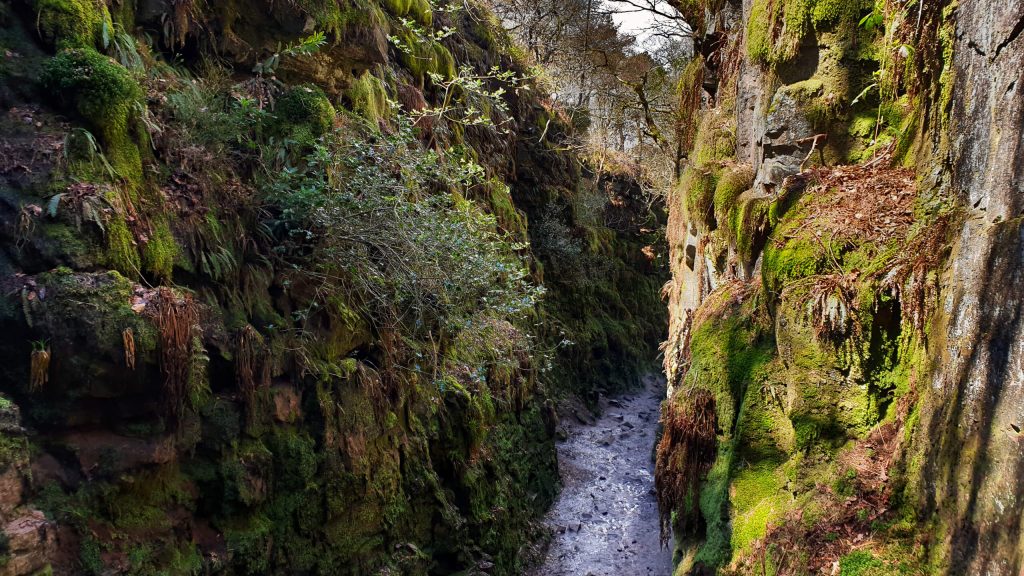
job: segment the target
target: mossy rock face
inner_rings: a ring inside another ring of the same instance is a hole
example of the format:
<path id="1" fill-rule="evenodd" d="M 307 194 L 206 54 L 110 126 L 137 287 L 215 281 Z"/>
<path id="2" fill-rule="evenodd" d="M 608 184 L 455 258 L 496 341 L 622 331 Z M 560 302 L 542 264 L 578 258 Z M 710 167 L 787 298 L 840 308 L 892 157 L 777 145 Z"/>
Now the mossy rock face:
<path id="1" fill-rule="evenodd" d="M 433 18 L 432 10 L 429 0 L 383 0 L 382 4 L 391 15 L 398 17 L 409 17 L 419 24 L 428 28 L 432 26 Z"/>
<path id="2" fill-rule="evenodd" d="M 712 228 L 715 223 L 715 205 L 714 200 L 719 178 L 719 170 L 713 166 L 698 166 L 696 167 L 688 167 L 684 172 L 678 185 L 685 196 L 687 211 L 693 219 L 707 228 Z"/>
<path id="3" fill-rule="evenodd" d="M 48 63 L 41 78 L 41 84 L 65 106 L 74 110 L 87 121 L 89 128 L 99 135 L 109 162 L 120 177 L 124 178 L 134 190 L 142 182 L 142 166 L 138 142 L 142 140 L 135 122 L 143 94 L 141 87 L 128 70 L 112 59 L 97 52 L 91 48 L 64 49 Z"/>
<path id="4" fill-rule="evenodd" d="M 141 261 L 139 251 L 133 233 L 128 227 L 126 220 L 121 216 L 115 214 L 107 223 L 106 229 L 107 245 L 106 263 L 112 268 L 122 273 L 133 277 L 137 275 L 141 269 Z"/>
<path id="5" fill-rule="evenodd" d="M 102 398 L 124 394 L 133 389 L 139 392 L 152 391 L 145 365 L 154 366 L 157 336 L 155 327 L 132 309 L 133 297 L 137 285 L 116 272 L 96 273 L 76 273 L 65 268 L 37 275 L 32 286 L 21 291 L 23 317 L 35 339 L 45 342 L 51 357 L 49 381 L 43 388 L 40 402 L 60 405 L 63 400 L 84 396 Z M 125 331 L 131 331 L 137 371 L 126 365 Z"/>
<path id="6" fill-rule="evenodd" d="M 75 48 L 62 51 L 49 63 L 41 80 L 44 87 L 52 90 L 67 103 L 75 108 L 84 118 L 98 127 L 118 120 L 127 110 L 142 97 L 142 91 L 128 70 L 112 59 L 89 48 Z"/>
<path id="7" fill-rule="evenodd" d="M 754 0 L 747 25 L 747 53 L 750 59 L 769 68 L 773 68 L 789 63 L 797 57 L 801 43 L 809 30 L 805 0 Z"/>
<path id="8" fill-rule="evenodd" d="M 59 48 L 94 48 L 101 45 L 104 37 L 113 37 L 113 24 L 105 2 L 101 0 L 36 0 L 34 7 L 37 14 L 38 30 L 43 39 L 50 44 Z"/>
<path id="9" fill-rule="evenodd" d="M 171 281 L 173 268 L 181 255 L 180 249 L 166 220 L 161 220 L 153 225 L 151 233 L 142 251 L 142 264 L 147 271 L 163 283 Z"/>
<path id="10" fill-rule="evenodd" d="M 421 41 L 418 36 L 409 30 L 403 30 L 398 33 L 399 43 L 398 57 L 401 63 L 412 75 L 421 84 L 435 74 L 445 79 L 453 78 L 456 74 L 456 64 L 453 55 L 443 44 L 434 40 L 426 42 Z"/>
<path id="11" fill-rule="evenodd" d="M 390 103 L 386 87 L 380 79 L 367 70 L 357 79 L 353 81 L 345 92 L 345 96 L 351 104 L 353 110 L 370 123 L 372 127 L 379 128 L 381 123 L 387 121 L 391 115 Z"/>
<path id="12" fill-rule="evenodd" d="M 779 355 L 787 369 L 779 375 L 786 388 L 786 410 L 794 425 L 797 446 L 805 450 L 813 443 L 834 441 L 836 446 L 840 445 L 848 438 L 863 435 L 874 422 L 870 417 L 868 409 L 870 402 L 867 385 L 862 381 L 853 342 L 848 340 L 839 345 L 818 336 L 807 311 L 810 298 L 797 291 L 785 293 L 777 309 L 776 336 Z"/>

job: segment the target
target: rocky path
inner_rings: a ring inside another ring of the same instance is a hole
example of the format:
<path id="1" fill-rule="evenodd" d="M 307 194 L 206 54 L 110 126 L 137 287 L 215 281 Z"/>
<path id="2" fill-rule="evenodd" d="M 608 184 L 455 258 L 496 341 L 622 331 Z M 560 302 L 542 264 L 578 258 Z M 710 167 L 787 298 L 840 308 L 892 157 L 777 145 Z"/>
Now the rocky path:
<path id="1" fill-rule="evenodd" d="M 531 572 L 531 576 L 668 576 L 671 572 L 671 551 L 660 547 L 658 513 L 654 487 L 652 452 L 659 413 L 659 404 L 664 394 L 664 383 L 658 377 L 645 377 L 643 390 L 609 401 L 602 417 L 595 422 L 588 422 L 586 417 L 569 415 L 566 440 L 559 444 L 558 449 L 563 488 L 557 501 L 545 519 L 554 532 L 554 538 L 546 554 L 544 562 Z"/>

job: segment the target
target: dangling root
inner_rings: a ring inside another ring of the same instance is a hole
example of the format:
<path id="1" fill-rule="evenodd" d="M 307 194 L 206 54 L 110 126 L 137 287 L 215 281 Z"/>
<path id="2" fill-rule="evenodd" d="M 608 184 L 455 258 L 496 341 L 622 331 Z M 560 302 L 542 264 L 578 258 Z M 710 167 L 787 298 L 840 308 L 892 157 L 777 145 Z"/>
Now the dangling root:
<path id="1" fill-rule="evenodd" d="M 238 337 L 235 368 L 237 385 L 245 403 L 250 426 L 254 424 L 257 411 L 257 389 L 269 387 L 270 375 L 270 364 L 263 337 L 250 325 L 246 325 L 239 333 Z"/>
<path id="2" fill-rule="evenodd" d="M 36 347 L 31 353 L 31 368 L 30 391 L 34 392 L 42 388 L 48 382 L 49 374 L 49 368 L 51 357 L 48 347 Z"/>
<path id="3" fill-rule="evenodd" d="M 171 289 L 161 287 L 158 292 L 158 296 L 154 301 L 155 307 L 156 323 L 159 330 L 160 364 L 164 377 L 164 403 L 170 421 L 176 425 L 180 422 L 188 395 L 188 386 L 191 363 L 193 333 L 198 327 L 198 313 L 191 295 L 185 294 L 178 298 Z"/>
<path id="4" fill-rule="evenodd" d="M 667 401 L 662 416 L 663 433 L 657 449 L 655 482 L 659 503 L 662 545 L 666 544 L 672 528 L 671 521 L 672 513 L 676 511 L 678 520 L 683 530 L 693 530 L 699 525 L 700 513 L 698 506 L 700 483 L 704 476 L 710 469 L 716 457 L 716 436 L 717 418 L 714 395 L 706 389 L 696 389 L 689 393 L 685 401 Z"/>
<path id="5" fill-rule="evenodd" d="M 135 366 L 136 354 L 134 336 L 132 328 L 128 327 L 123 330 L 122 334 L 125 358 L 125 364 L 129 369 L 134 370 Z"/>

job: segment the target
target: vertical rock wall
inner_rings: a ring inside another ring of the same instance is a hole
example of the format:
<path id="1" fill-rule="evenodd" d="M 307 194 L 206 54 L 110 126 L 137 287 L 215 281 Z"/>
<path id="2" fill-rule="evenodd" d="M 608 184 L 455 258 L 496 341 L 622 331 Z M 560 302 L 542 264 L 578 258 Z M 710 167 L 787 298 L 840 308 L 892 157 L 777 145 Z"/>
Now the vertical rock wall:
<path id="1" fill-rule="evenodd" d="M 1016 575 L 1022 570 L 1024 491 L 1024 332 L 1021 326 L 1024 184 L 1024 5 L 1020 1 L 941 3 L 746 2 L 677 3 L 695 24 L 704 63 L 700 118 L 690 162 L 670 203 L 669 237 L 673 278 L 667 288 L 672 323 L 664 357 L 670 385 L 666 422 L 692 420 L 694 391 L 709 389 L 717 400 L 717 454 L 704 464 L 684 456 L 697 449 L 679 436 L 659 447 L 659 478 L 677 491 L 661 498 L 676 515 L 678 573 L 817 572 Z M 754 175 L 744 187 L 730 177 L 745 168 Z M 692 469 L 702 470 L 700 483 L 688 484 Z M 733 135 L 730 145 L 719 146 L 723 130 Z"/>
<path id="2" fill-rule="evenodd" d="M 955 9 L 956 30 L 951 83 L 947 86 L 951 107 L 948 124 L 934 127 L 941 131 L 943 171 L 950 199 L 966 211 L 944 279 L 942 308 L 936 319 L 933 370 L 923 397 L 921 421 L 914 433 L 921 465 L 914 487 L 920 512 L 936 514 L 942 537 L 942 564 L 950 574 L 1018 575 L 1024 554 L 1021 526 L 1024 503 L 1024 329 L 1021 318 L 1024 311 L 1024 240 L 1021 217 L 1024 206 L 1024 18 L 1024 3 L 1017 1 L 992 3 L 964 2 Z"/>

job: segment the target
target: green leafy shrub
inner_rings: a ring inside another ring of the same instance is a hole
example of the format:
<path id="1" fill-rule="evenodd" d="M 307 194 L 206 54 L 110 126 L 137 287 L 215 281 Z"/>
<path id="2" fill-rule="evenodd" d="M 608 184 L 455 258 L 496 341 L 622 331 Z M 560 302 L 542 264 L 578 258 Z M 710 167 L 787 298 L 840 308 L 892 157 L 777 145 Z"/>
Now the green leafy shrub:
<path id="1" fill-rule="evenodd" d="M 521 247 L 497 229 L 494 217 L 463 197 L 459 190 L 482 183 L 482 171 L 470 162 L 445 163 L 437 152 L 422 149 L 414 137 L 409 122 L 402 122 L 396 134 L 370 139 L 358 133 L 343 133 L 315 145 L 300 167 L 285 167 L 267 188 L 267 195 L 277 212 L 270 225 L 280 239 L 279 252 L 325 284 L 350 295 L 347 300 L 359 304 L 366 316 L 414 331 L 428 329 L 435 324 L 459 326 L 466 318 L 485 310 L 500 317 L 516 317 L 532 307 L 540 291 L 527 280 L 528 273 L 516 251 Z"/>

